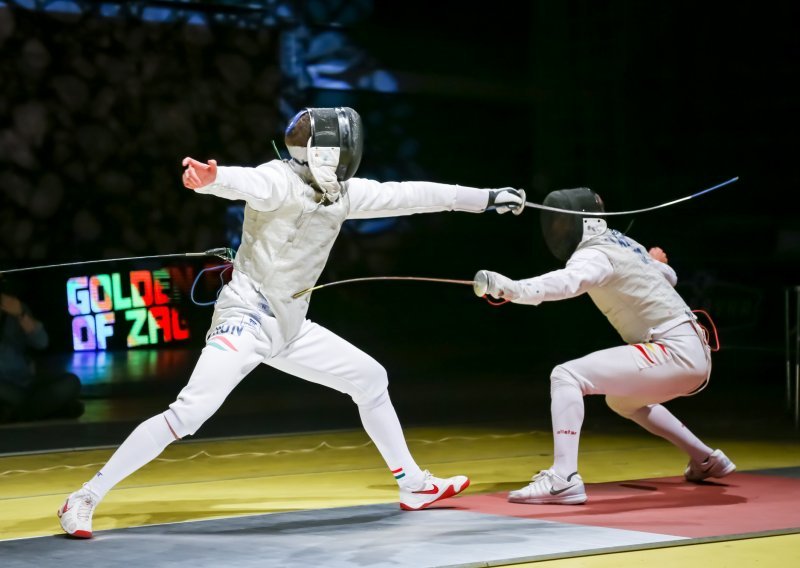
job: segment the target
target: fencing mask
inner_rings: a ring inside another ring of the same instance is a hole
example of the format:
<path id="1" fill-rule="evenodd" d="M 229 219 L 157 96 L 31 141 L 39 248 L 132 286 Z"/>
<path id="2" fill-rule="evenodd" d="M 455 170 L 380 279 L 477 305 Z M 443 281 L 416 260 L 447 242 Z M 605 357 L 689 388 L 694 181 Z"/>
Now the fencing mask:
<path id="1" fill-rule="evenodd" d="M 315 181 L 330 203 L 337 200 L 341 189 L 340 182 L 351 178 L 359 167 L 363 150 L 363 135 L 361 118 L 356 111 L 348 107 L 337 107 L 333 108 L 307 108 L 299 112 L 288 125 L 285 134 L 285 141 L 290 154 L 295 161 L 308 166 Z"/>
<path id="2" fill-rule="evenodd" d="M 580 243 L 587 238 L 604 232 L 607 227 L 605 220 L 599 217 L 565 213 L 541 210 L 541 225 L 544 238 L 549 249 L 558 259 L 565 261 L 574 253 Z M 597 212 L 604 212 L 604 206 L 600 196 L 588 188 L 578 188 L 553 191 L 547 195 L 543 202 L 546 206 L 574 211 Z"/>

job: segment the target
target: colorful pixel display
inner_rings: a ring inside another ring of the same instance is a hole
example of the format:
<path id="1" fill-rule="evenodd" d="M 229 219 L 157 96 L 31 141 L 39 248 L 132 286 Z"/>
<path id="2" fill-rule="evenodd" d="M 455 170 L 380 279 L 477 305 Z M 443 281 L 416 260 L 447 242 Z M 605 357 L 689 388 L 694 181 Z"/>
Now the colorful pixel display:
<path id="1" fill-rule="evenodd" d="M 112 338 L 118 338 L 119 334 L 125 333 L 127 347 L 149 346 L 190 339 L 190 331 L 176 299 L 180 298 L 180 289 L 193 279 L 193 270 L 185 268 L 167 267 L 154 270 L 139 270 L 127 272 L 118 272 L 70 277 L 66 283 L 67 305 L 71 320 L 73 351 L 106 350 Z"/>

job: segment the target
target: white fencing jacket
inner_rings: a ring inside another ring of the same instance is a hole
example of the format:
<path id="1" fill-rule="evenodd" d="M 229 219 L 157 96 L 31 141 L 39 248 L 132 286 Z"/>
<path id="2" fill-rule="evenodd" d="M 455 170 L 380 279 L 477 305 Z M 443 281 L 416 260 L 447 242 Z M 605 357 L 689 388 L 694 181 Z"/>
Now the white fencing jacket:
<path id="1" fill-rule="evenodd" d="M 685 322 L 697 319 L 689 307 L 674 288 L 677 282 L 677 276 L 671 267 L 652 258 L 644 247 L 632 239 L 615 230 L 609 230 L 582 242 L 567 262 L 565 267 L 533 278 L 518 281 L 517 297 L 512 302 L 535 305 L 545 301 L 555 301 L 575 297 L 586 292 L 627 344 L 645 342 Z"/>
<path id="2" fill-rule="evenodd" d="M 488 205 L 489 190 L 427 182 L 379 182 L 366 179 L 354 178 L 342 183 L 341 197 L 333 204 L 322 204 L 322 194 L 308 184 L 307 170 L 293 162 L 274 160 L 256 167 L 218 167 L 216 182 L 197 189 L 198 193 L 210 194 L 232 200 L 242 200 L 246 203 L 241 244 L 235 257 L 234 269 L 247 276 L 267 300 L 286 341 L 290 341 L 298 331 L 307 313 L 310 293 L 293 300 L 292 294 L 315 285 L 327 261 L 331 249 L 344 221 L 348 219 L 385 217 L 444 211 L 483 212 Z"/>

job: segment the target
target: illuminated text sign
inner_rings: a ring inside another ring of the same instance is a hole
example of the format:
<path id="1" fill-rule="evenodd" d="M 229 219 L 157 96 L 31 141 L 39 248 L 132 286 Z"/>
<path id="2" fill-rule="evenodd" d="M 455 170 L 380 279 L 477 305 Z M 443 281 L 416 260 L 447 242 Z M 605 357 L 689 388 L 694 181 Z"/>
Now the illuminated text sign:
<path id="1" fill-rule="evenodd" d="M 175 268 L 164 268 L 156 270 L 142 270 L 70 277 L 66 284 L 68 312 L 72 317 L 71 324 L 74 351 L 107 350 L 110 340 L 124 333 L 127 347 L 159 344 L 189 339 L 189 329 L 174 302 L 175 292 L 173 286 L 175 278 L 184 281 L 190 276 Z"/>

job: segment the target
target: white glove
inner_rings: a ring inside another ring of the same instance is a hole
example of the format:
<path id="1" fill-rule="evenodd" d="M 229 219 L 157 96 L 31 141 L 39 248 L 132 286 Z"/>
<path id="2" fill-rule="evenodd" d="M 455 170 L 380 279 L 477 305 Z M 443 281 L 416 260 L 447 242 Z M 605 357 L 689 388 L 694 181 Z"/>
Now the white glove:
<path id="1" fill-rule="evenodd" d="M 473 280 L 473 291 L 477 296 L 482 297 L 489 295 L 497 299 L 503 299 L 513 301 L 519 297 L 519 283 L 498 273 L 485 270 L 480 270 L 476 274 Z"/>
<path id="2" fill-rule="evenodd" d="M 498 213 L 501 214 L 511 211 L 517 216 L 524 210 L 526 198 L 524 190 L 507 187 L 489 191 L 489 198 L 487 208 L 495 207 Z"/>

